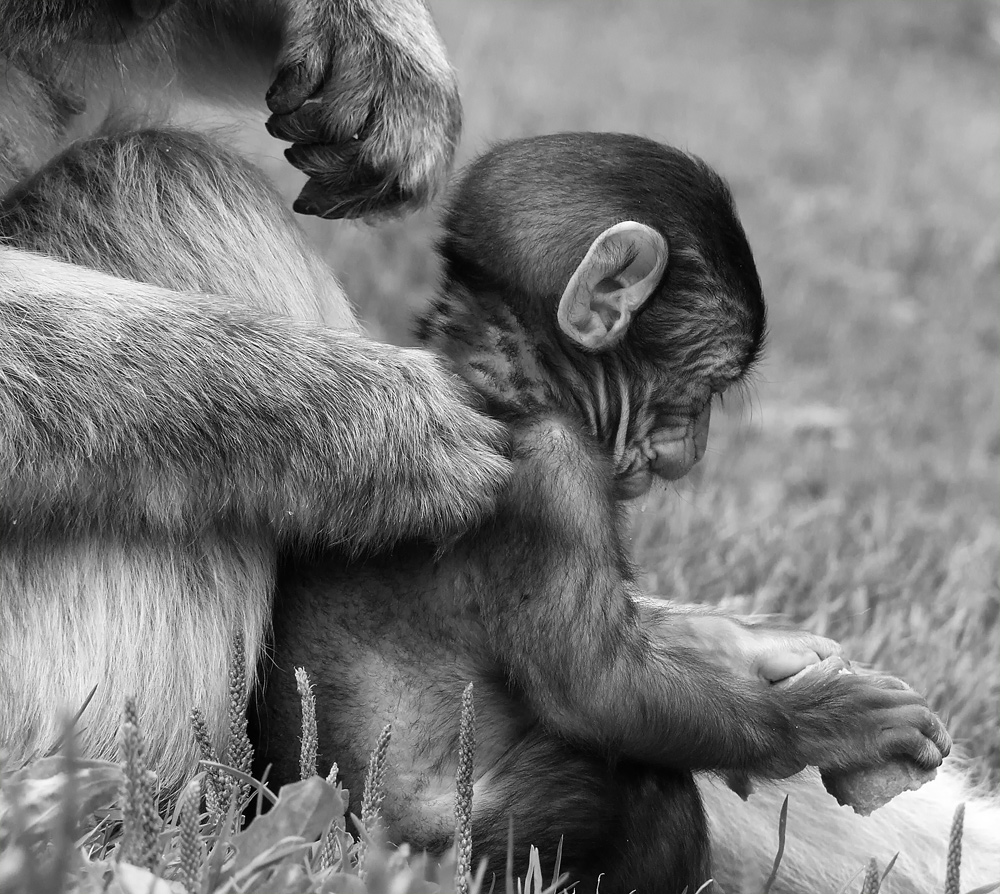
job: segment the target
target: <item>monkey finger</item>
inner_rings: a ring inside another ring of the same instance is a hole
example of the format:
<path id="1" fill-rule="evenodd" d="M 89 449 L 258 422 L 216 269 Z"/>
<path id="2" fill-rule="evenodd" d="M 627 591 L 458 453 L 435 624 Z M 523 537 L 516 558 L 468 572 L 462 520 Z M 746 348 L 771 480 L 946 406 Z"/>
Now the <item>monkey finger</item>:
<path id="1" fill-rule="evenodd" d="M 321 179 L 331 176 L 338 180 L 345 171 L 366 182 L 374 178 L 388 179 L 386 172 L 378 170 L 363 158 L 361 152 L 361 145 L 358 139 L 340 143 L 308 144 L 296 143 L 285 150 L 284 154 L 287 161 L 307 175 Z"/>
<path id="2" fill-rule="evenodd" d="M 757 675 L 766 682 L 771 684 L 786 680 L 798 674 L 811 666 L 819 664 L 821 659 L 817 653 L 809 650 L 790 650 L 765 656 L 757 665 Z"/>
<path id="3" fill-rule="evenodd" d="M 280 64 L 276 75 L 265 96 L 266 103 L 271 112 L 277 115 L 287 115 L 299 109 L 321 86 L 324 80 L 326 65 L 318 53 L 306 53 L 305 58 L 289 59 Z"/>
<path id="4" fill-rule="evenodd" d="M 300 93 L 295 94 L 296 104 L 280 111 L 269 103 L 275 113 L 266 125 L 270 134 L 278 138 L 295 142 L 316 143 L 334 143 L 349 139 L 360 131 L 374 112 L 383 112 L 392 96 L 377 99 L 373 91 L 378 78 L 372 73 L 381 66 L 365 64 L 365 60 L 349 54 L 345 54 L 317 68 L 318 77 L 305 79 Z"/>
<path id="5" fill-rule="evenodd" d="M 917 729 L 912 727 L 896 729 L 887 732 L 882 743 L 883 753 L 894 758 L 900 758 L 910 760 L 923 770 L 931 770 L 937 768 L 942 762 L 947 753 L 942 751 L 935 742 L 925 736 Z"/>
<path id="6" fill-rule="evenodd" d="M 411 202 L 395 181 L 389 180 L 363 165 L 358 164 L 339 168 L 332 167 L 321 175 L 311 177 L 293 204 L 293 210 L 297 213 L 317 216 L 327 219 L 353 219 L 405 209 Z"/>
<path id="7" fill-rule="evenodd" d="M 747 773 L 740 771 L 729 771 L 723 774 L 723 778 L 728 788 L 740 797 L 742 801 L 747 801 L 756 789 L 753 779 Z"/>
<path id="8" fill-rule="evenodd" d="M 802 645 L 807 645 L 818 654 L 820 658 L 824 660 L 834 658 L 839 658 L 843 656 L 843 648 L 840 643 L 831 639 L 825 637 L 810 635 L 807 642 Z M 845 660 L 845 667 L 851 664 Z"/>
<path id="9" fill-rule="evenodd" d="M 921 734 L 939 751 L 942 758 L 947 756 L 951 752 L 952 742 L 951 737 L 943 723 L 940 719 L 929 707 L 925 707 L 917 717 L 916 724 Z"/>
<path id="10" fill-rule="evenodd" d="M 897 694 L 910 693 L 917 700 L 922 700 L 905 681 L 895 677 L 883 674 L 862 672 L 858 675 L 871 686 L 883 691 L 897 693 Z"/>
<path id="11" fill-rule="evenodd" d="M 272 114 L 265 123 L 265 129 L 271 137 L 288 142 L 297 143 L 308 143 L 315 142 L 316 128 L 307 120 L 310 116 L 301 108 L 294 113 L 284 115 Z"/>
<path id="12" fill-rule="evenodd" d="M 370 115 L 369 103 L 354 96 L 342 95 L 334 103 L 325 93 L 321 95 L 309 98 L 296 109 L 288 114 L 273 114 L 266 123 L 266 129 L 271 136 L 294 143 L 313 144 L 326 144 L 343 142 L 351 139 L 361 131 Z"/>

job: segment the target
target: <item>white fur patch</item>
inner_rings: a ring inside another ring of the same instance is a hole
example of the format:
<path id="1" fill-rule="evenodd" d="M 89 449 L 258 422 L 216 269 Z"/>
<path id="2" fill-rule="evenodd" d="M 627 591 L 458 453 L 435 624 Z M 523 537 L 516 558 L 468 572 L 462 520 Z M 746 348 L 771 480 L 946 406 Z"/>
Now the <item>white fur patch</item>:
<path id="1" fill-rule="evenodd" d="M 209 539 L 185 543 L 122 541 L 116 537 L 95 537 L 67 540 L 6 538 L 0 552 L 0 725 L 11 760 L 17 764 L 52 749 L 62 736 L 65 719 L 76 714 L 95 684 L 96 692 L 77 725 L 81 751 L 89 756 L 118 759 L 116 739 L 125 697 L 135 697 L 148 756 L 166 790 L 179 786 L 198 758 L 190 720 L 191 707 L 202 708 L 220 754 L 225 745 L 228 705 L 226 686 L 232 633 L 242 631 L 247 655 L 246 679 L 252 682 L 269 614 L 274 573 L 272 544 Z"/>
<path id="2" fill-rule="evenodd" d="M 868 860 L 874 856 L 882 870 L 897 852 L 900 856 L 881 889 L 888 894 L 942 894 L 950 827 L 957 805 L 966 803 L 963 840 L 962 891 L 1000 881 L 1000 799 L 973 790 L 959 760 L 949 758 L 939 771 L 937 778 L 917 791 L 903 793 L 868 817 L 859 817 L 850 808 L 842 807 L 825 791 L 816 773 L 805 773 L 788 780 L 760 787 L 745 804 L 716 777 L 700 777 L 699 785 L 709 817 L 717 882 L 727 894 L 759 892 L 769 874 L 777 848 L 778 816 L 786 793 L 789 797 L 785 852 L 772 894 L 799 894 L 806 891 L 839 891 L 859 872 L 850 889 L 857 890 Z"/>

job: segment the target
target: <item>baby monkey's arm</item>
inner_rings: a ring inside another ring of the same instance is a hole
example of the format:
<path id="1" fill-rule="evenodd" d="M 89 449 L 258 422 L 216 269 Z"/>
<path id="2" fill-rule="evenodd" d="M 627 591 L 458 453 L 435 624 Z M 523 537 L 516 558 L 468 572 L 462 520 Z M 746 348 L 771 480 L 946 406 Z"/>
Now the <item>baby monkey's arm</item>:
<path id="1" fill-rule="evenodd" d="M 688 769 L 728 770 L 766 777 L 786 777 L 810 765 L 830 769 L 872 766 L 902 756 L 922 767 L 936 767 L 951 746 L 947 733 L 921 697 L 895 678 L 881 675 L 812 675 L 794 685 L 776 686 L 771 683 L 837 650 L 835 643 L 805 634 L 763 629 L 709 610 L 700 612 L 640 598 L 620 536 L 617 508 L 609 491 L 607 468 L 575 431 L 549 419 L 517 433 L 514 478 L 503 507 L 486 538 L 478 584 L 483 613 L 496 653 L 505 657 L 509 673 L 547 724 L 568 739 L 647 762 Z"/>

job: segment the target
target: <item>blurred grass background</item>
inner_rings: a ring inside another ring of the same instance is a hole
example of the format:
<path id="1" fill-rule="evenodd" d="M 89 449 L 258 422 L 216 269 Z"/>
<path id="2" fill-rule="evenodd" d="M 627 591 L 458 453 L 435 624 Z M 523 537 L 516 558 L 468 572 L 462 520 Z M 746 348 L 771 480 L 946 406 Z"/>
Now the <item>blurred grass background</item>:
<path id="1" fill-rule="evenodd" d="M 693 479 L 650 497 L 634 516 L 634 544 L 651 592 L 785 615 L 845 642 L 850 656 L 892 670 L 929 694 L 957 737 L 996 780 L 1000 767 L 1000 374 L 1000 7 L 986 0 L 899 2 L 860 0 L 650 0 L 646 2 L 485 2 L 433 0 L 432 7 L 462 81 L 466 115 L 463 160 L 502 137 L 570 129 L 636 131 L 700 154 L 731 181 L 770 304 L 771 339 L 750 400 L 719 415 L 705 462 Z M 336 269 L 376 335 L 408 342 L 409 318 L 435 290 L 434 216 L 429 214 L 377 229 L 311 220 L 302 222 Z M 303 180 L 280 159 L 281 148 L 254 126 L 249 147 L 291 197 Z"/>

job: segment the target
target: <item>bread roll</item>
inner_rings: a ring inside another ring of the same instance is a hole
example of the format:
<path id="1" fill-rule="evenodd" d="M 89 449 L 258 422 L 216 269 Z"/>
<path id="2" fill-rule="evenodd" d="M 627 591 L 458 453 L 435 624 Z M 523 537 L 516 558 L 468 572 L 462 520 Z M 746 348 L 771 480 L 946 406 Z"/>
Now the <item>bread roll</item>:
<path id="1" fill-rule="evenodd" d="M 826 790 L 843 806 L 850 806 L 856 813 L 866 816 L 886 804 L 902 792 L 917 789 L 936 776 L 936 769 L 924 770 L 909 760 L 900 758 L 874 766 L 844 771 L 820 771 Z M 794 676 L 775 685 L 781 686 L 792 685 L 806 677 L 818 674 L 836 674 L 855 673 L 844 659 L 834 656 L 808 666 Z"/>

